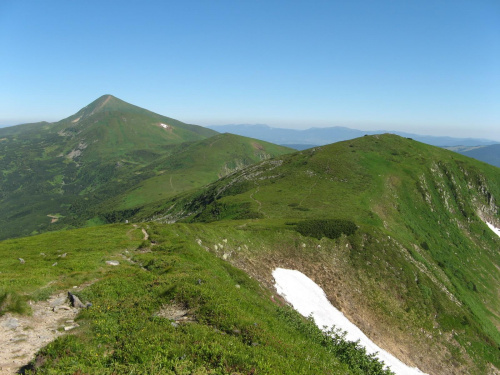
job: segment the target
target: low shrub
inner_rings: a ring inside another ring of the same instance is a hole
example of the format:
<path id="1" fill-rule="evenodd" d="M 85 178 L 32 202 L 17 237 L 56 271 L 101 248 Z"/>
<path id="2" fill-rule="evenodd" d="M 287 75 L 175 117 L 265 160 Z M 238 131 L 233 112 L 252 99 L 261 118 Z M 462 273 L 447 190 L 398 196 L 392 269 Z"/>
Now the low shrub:
<path id="1" fill-rule="evenodd" d="M 329 219 L 321 220 L 306 220 L 298 223 L 295 228 L 296 231 L 305 236 L 312 237 L 319 239 L 326 237 L 332 239 L 339 238 L 342 234 L 351 235 L 355 233 L 358 227 L 352 221 L 339 219 Z"/>

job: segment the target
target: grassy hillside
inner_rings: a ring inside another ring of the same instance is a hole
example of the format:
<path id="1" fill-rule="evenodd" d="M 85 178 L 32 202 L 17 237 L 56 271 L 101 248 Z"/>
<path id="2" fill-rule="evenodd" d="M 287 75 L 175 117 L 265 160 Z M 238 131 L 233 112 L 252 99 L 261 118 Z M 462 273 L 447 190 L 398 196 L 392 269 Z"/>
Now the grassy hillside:
<path id="1" fill-rule="evenodd" d="M 0 214 L 0 238 L 30 234 L 50 228 L 53 221 L 61 222 L 70 215 L 70 207 L 77 198 L 90 200 L 95 199 L 93 192 L 107 184 L 133 174 L 135 169 L 140 168 L 168 152 L 168 146 L 198 140 L 217 134 L 213 131 L 198 126 L 185 124 L 124 102 L 110 95 L 104 95 L 72 116 L 58 122 L 30 124 L 0 129 L 0 203 L 2 207 Z"/>
<path id="2" fill-rule="evenodd" d="M 294 151 L 286 147 L 276 145 L 266 142 L 226 133 L 214 136 L 201 141 L 182 144 L 174 148 L 166 155 L 149 164 L 138 173 L 149 173 L 154 172 L 154 176 L 143 181 L 129 190 L 111 200 L 105 207 L 124 210 L 161 200 L 189 190 L 203 186 L 220 178 L 255 163 L 285 154 Z"/>
<path id="3" fill-rule="evenodd" d="M 500 240 L 483 222 L 489 221 L 500 227 L 499 209 L 496 202 L 500 194 L 500 173 L 498 169 L 451 152 L 392 135 L 366 137 L 283 156 L 236 172 L 197 192 L 183 195 L 162 204 L 151 205 L 136 217 L 149 217 L 161 222 L 181 221 L 213 223 L 198 227 L 199 232 L 212 231 L 206 238 L 197 232 L 198 239 L 213 244 L 211 248 L 261 281 L 270 285 L 272 267 L 293 267 L 313 278 L 326 290 L 331 301 L 375 341 L 407 362 L 431 373 L 489 373 L 492 365 L 499 369 L 500 283 Z M 307 221 L 323 219 L 324 233 L 332 238 L 317 239 L 317 232 L 307 232 Z M 358 230 L 337 236 L 339 219 L 354 225 Z M 237 240 L 233 246 L 220 251 L 220 233 Z"/>
<path id="4" fill-rule="evenodd" d="M 88 285 L 76 292 L 83 301 L 91 301 L 92 306 L 81 311 L 76 321 L 79 327 L 42 349 L 31 363 L 23 369 L 26 373 L 59 374 L 88 373 L 111 374 L 121 373 L 152 374 L 383 374 L 380 364 L 364 354 L 355 344 L 344 342 L 340 336 L 333 340 L 322 334 L 315 326 L 284 305 L 278 296 L 263 288 L 244 273 L 204 249 L 192 235 L 192 228 L 187 225 L 149 225 L 142 227 L 127 225 L 106 226 L 54 233 L 0 242 L 0 268 L 7 271 L 0 273 L 0 315 L 29 308 L 25 300 L 39 301 L 58 290 L 74 290 L 72 286 Z M 107 260 L 120 261 L 118 266 L 106 265 Z M 142 229 L 146 230 L 149 238 L 144 241 Z M 21 327 L 25 333 L 35 327 Z M 20 255 L 26 263 L 17 261 Z"/>
<path id="5" fill-rule="evenodd" d="M 214 131 L 178 121 L 129 104 L 109 95 L 105 95 L 82 109 L 74 115 L 55 123 L 28 124 L 0 130 L 0 205 L 0 238 L 33 234 L 45 231 L 96 224 L 122 219 L 134 211 L 118 212 L 146 203 L 169 197 L 184 190 L 202 186 L 236 169 L 261 160 L 286 153 L 289 149 L 264 142 L 226 135 L 206 142 L 201 141 L 218 134 Z"/>

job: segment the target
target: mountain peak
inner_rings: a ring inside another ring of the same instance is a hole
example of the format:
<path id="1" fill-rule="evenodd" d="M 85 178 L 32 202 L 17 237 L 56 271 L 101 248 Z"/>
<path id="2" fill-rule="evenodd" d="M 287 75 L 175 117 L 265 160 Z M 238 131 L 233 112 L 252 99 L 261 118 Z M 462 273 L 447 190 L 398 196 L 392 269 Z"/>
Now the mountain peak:
<path id="1" fill-rule="evenodd" d="M 121 100 L 109 94 L 104 94 L 106 95 L 103 95 L 94 101 L 93 103 L 99 104 L 102 106 L 106 106 L 110 101 L 112 102 L 115 100 Z"/>
<path id="2" fill-rule="evenodd" d="M 119 111 L 125 113 L 146 113 L 151 116 L 152 112 L 148 111 L 147 110 L 126 102 L 110 94 L 106 94 L 101 96 L 80 110 L 75 114 L 67 118 L 73 123 L 79 122 L 81 120 L 96 114 L 104 112 L 112 112 Z"/>
<path id="3" fill-rule="evenodd" d="M 84 109 L 90 109 L 91 107 L 93 113 L 104 111 L 121 110 L 125 109 L 127 107 L 136 107 L 131 104 L 125 102 L 109 94 L 105 94 L 107 95 L 103 95 L 85 107 Z"/>

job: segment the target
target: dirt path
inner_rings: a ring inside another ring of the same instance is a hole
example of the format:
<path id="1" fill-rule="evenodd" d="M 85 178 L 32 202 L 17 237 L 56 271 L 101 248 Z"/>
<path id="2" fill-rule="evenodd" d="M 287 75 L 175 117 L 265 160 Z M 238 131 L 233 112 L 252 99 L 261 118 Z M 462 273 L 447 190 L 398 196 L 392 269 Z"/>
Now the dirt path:
<path id="1" fill-rule="evenodd" d="M 267 217 L 269 216 L 261 210 L 262 208 L 262 203 L 254 197 L 259 191 L 260 190 L 260 186 L 257 186 L 256 190 L 251 195 L 250 193 L 250 198 L 258 204 L 258 212 L 263 214 L 266 218 Z"/>
<path id="2" fill-rule="evenodd" d="M 315 182 L 311 187 L 310 185 L 309 192 L 309 193 L 303 197 L 301 201 L 300 200 L 299 205 L 298 207 L 302 207 L 301 206 L 306 199 L 311 195 L 314 189 L 314 188 L 317 184 L 317 182 Z"/>
<path id="3" fill-rule="evenodd" d="M 15 374 L 19 369 L 30 361 L 38 350 L 66 332 L 79 326 L 73 321 L 80 309 L 71 307 L 67 298 L 67 292 L 62 292 L 51 297 L 46 301 L 39 301 L 30 305 L 33 312 L 32 316 L 19 316 L 8 313 L 0 318 L 0 374 Z"/>
<path id="4" fill-rule="evenodd" d="M 144 240 L 148 240 L 149 236 L 149 235 L 145 229 L 143 228 L 142 227 L 142 232 L 144 235 L 143 241 Z"/>

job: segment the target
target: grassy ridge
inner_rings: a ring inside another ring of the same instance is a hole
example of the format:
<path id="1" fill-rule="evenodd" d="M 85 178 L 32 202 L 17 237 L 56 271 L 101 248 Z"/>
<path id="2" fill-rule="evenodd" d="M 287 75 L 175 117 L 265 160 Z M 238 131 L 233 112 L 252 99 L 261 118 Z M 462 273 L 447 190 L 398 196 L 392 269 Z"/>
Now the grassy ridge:
<path id="1" fill-rule="evenodd" d="M 150 241 L 139 241 L 140 230 L 131 226 L 119 225 L 55 233 L 8 241 L 0 243 L 1 262 L 11 270 L 9 275 L 0 274 L 0 285 L 4 288 L 37 296 L 42 294 L 44 284 L 54 277 L 59 280 L 58 288 L 89 279 L 96 281 L 81 292 L 80 297 L 93 303 L 92 307 L 81 311 L 78 320 L 80 327 L 75 334 L 60 338 L 39 352 L 36 373 L 58 374 L 65 373 L 113 373 L 232 374 L 269 373 L 292 374 L 383 374 L 381 366 L 353 344 L 345 343 L 340 336 L 332 340 L 321 333 L 312 322 L 304 320 L 296 312 L 273 301 L 270 293 L 244 273 L 206 251 L 191 235 L 191 230 L 187 225 L 166 226 L 150 224 L 147 229 L 150 235 Z M 64 241 L 72 251 L 60 261 L 61 268 L 56 274 L 49 262 L 33 262 L 40 256 L 34 244 L 54 243 L 54 248 L 45 249 L 49 257 L 60 251 L 59 241 Z M 11 264 L 6 264 L 13 249 L 25 258 L 26 263 L 22 265 L 32 271 L 30 275 Z M 187 319 L 176 320 L 168 313 L 173 309 L 181 310 Z M 105 266 L 104 259 L 122 259 L 118 267 Z M 95 241 L 104 237 L 105 245 L 94 250 Z M 131 258 L 131 263 L 124 261 L 120 254 L 125 254 Z M 16 283 L 10 286 L 9 279 L 15 276 Z"/>
<path id="2" fill-rule="evenodd" d="M 264 228 L 268 232 L 285 230 L 302 221 L 322 219 L 349 220 L 360 228 L 344 245 L 349 251 L 341 250 L 340 243 L 330 244 L 331 255 L 303 250 L 296 244 L 304 240 L 296 237 L 296 243 L 274 239 L 260 242 L 260 248 L 273 253 L 274 265 L 291 262 L 318 277 L 324 277 L 324 289 L 330 289 L 329 297 L 344 306 L 344 310 L 359 322 L 378 321 L 384 324 L 367 329 L 407 351 L 411 361 L 423 363 L 431 373 L 462 372 L 487 372 L 489 362 L 498 367 L 500 304 L 497 293 L 500 288 L 498 237 L 482 222 L 487 219 L 500 227 L 499 212 L 495 197 L 500 197 L 500 174 L 498 169 L 451 152 L 392 135 L 367 137 L 304 151 L 261 163 L 226 177 L 201 190 L 149 208 L 148 216 L 160 221 L 182 220 L 192 222 L 211 222 L 227 229 L 222 220 L 258 218 L 253 227 Z M 270 254 L 264 251 L 235 253 L 234 263 L 246 268 L 256 277 L 266 279 Z M 322 275 L 326 272 L 340 273 L 342 296 L 338 296 L 339 281 Z M 424 353 L 431 346 L 443 354 L 432 353 L 427 361 Z M 335 264 L 340 270 L 332 266 L 320 265 L 314 254 L 326 264 Z M 340 256 L 348 258 L 348 263 L 336 264 Z M 291 249 L 297 262 L 286 260 Z M 361 295 L 352 292 L 346 285 L 361 290 Z"/>
<path id="3" fill-rule="evenodd" d="M 118 207 L 118 209 L 126 209 L 143 205 L 170 197 L 185 191 L 200 187 L 216 180 L 221 177 L 260 161 L 292 152 L 292 149 L 249 138 L 228 134 L 220 134 L 200 141 L 185 143 L 175 147 L 166 156 L 160 157 L 141 170 L 142 173 L 154 172 L 154 177 L 149 178 L 134 186 L 131 190 L 127 191 L 106 203 L 105 207 Z"/>

